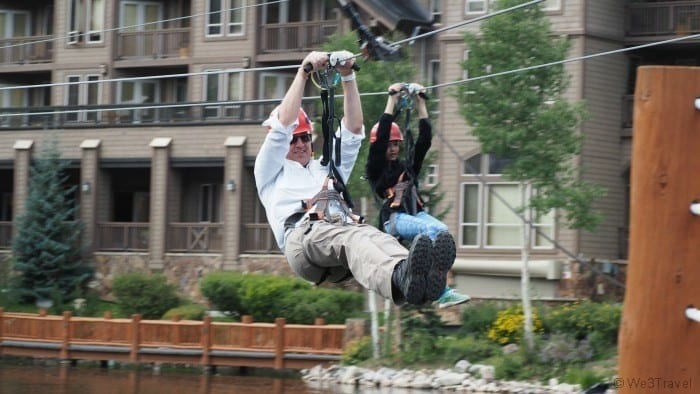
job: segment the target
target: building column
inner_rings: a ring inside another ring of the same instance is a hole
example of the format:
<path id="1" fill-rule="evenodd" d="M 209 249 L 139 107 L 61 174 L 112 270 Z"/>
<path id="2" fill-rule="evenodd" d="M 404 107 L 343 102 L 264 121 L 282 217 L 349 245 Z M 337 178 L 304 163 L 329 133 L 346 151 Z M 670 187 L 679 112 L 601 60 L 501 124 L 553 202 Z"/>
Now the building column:
<path id="1" fill-rule="evenodd" d="M 24 214 L 29 184 L 33 140 L 17 140 L 13 147 L 15 150 L 14 175 L 13 196 L 13 220 L 16 224 L 19 217 Z M 13 235 L 16 235 L 18 226 L 13 225 Z"/>
<path id="2" fill-rule="evenodd" d="M 159 270 L 163 269 L 164 256 L 166 247 L 167 223 L 167 189 L 169 169 L 169 147 L 173 138 L 154 138 L 149 145 L 153 148 L 152 156 L 150 190 L 150 208 L 149 231 L 149 268 L 152 270 Z"/>
<path id="3" fill-rule="evenodd" d="M 244 156 L 244 149 L 246 137 L 228 137 L 225 142 L 224 195 L 223 200 L 224 204 L 223 215 L 223 270 L 233 270 L 239 262 L 240 246 L 242 199 L 240 190 L 243 178 Z"/>
<path id="4" fill-rule="evenodd" d="M 80 183 L 79 187 L 80 199 L 80 217 L 84 226 L 82 236 L 83 254 L 83 258 L 90 259 L 95 248 L 96 239 L 95 235 L 96 223 L 97 199 L 97 191 L 99 168 L 99 149 L 101 141 L 97 139 L 89 139 L 83 141 L 80 146 L 82 152 L 80 174 Z"/>

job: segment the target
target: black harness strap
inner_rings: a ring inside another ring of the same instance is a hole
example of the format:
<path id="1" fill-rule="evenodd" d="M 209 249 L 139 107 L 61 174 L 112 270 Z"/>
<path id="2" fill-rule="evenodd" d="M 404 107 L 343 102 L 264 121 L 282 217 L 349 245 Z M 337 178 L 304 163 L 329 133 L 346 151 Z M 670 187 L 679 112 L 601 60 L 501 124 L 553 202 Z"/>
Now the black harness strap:
<path id="1" fill-rule="evenodd" d="M 337 192 L 340 193 L 347 206 L 352 209 L 354 205 L 346 186 L 337 168 L 341 163 L 341 135 L 333 132 L 336 121 L 340 127 L 340 120 L 335 116 L 334 87 L 332 82 L 330 83 L 326 80 L 326 86 L 321 92 L 321 100 L 323 105 L 322 124 L 322 133 L 324 140 L 321 162 L 322 165 L 328 165 L 329 169 L 329 177 L 334 181 L 333 185 Z"/>

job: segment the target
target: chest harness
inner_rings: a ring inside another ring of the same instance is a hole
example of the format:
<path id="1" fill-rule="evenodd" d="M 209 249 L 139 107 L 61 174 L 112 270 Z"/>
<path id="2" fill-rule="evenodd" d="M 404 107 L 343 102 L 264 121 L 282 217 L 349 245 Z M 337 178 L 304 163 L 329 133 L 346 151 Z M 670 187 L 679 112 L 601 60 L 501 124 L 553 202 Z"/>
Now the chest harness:
<path id="1" fill-rule="evenodd" d="M 423 93 L 418 93 L 415 84 L 404 83 L 401 90 L 397 92 L 392 91 L 388 94 L 402 94 L 395 113 L 395 117 L 399 115 L 402 110 L 405 110 L 404 126 L 405 134 L 405 146 L 404 150 L 406 170 L 401 173 L 396 184 L 388 188 L 385 192 L 386 200 L 392 200 L 388 207 L 393 209 L 402 208 L 411 215 L 415 215 L 423 205 L 417 191 L 417 181 L 416 174 L 412 173 L 415 151 L 415 146 L 412 132 L 410 128 L 411 116 L 411 112 L 414 106 L 413 95 L 419 94 L 427 100 L 427 96 Z"/>
<path id="2" fill-rule="evenodd" d="M 324 70 L 313 73 L 311 79 L 317 87 L 321 88 L 321 99 L 323 107 L 322 122 L 323 149 L 320 164 L 328 167 L 328 173 L 321 189 L 313 198 L 301 201 L 302 208 L 309 213 L 310 220 L 323 220 L 333 224 L 343 225 L 350 223 L 364 223 L 363 217 L 352 212 L 353 204 L 348 190 L 339 172 L 338 167 L 341 163 L 341 132 L 336 135 L 334 131 L 336 124 L 340 127 L 340 121 L 335 113 L 334 91 L 340 75 L 335 68 L 336 63 L 344 59 L 340 59 L 333 53 L 329 53 L 329 66 Z M 354 68 L 359 70 L 359 66 Z"/>

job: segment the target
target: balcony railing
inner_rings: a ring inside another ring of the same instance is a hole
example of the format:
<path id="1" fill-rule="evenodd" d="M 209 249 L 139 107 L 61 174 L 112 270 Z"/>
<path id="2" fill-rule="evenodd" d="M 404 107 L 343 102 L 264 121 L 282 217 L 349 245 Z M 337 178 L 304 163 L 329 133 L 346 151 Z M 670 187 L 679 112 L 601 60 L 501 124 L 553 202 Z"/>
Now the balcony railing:
<path id="1" fill-rule="evenodd" d="M 343 25 L 339 19 L 329 20 L 309 22 L 301 22 L 261 25 L 261 38 L 260 53 L 269 53 L 295 51 L 300 51 L 304 52 L 320 48 L 322 44 L 326 42 L 328 37 L 337 32 L 342 33 L 342 27 Z"/>
<path id="2" fill-rule="evenodd" d="M 154 59 L 165 58 L 190 58 L 190 49 L 189 28 L 175 28 L 169 29 L 128 32 L 116 32 L 117 51 L 116 60 L 122 60 L 150 58 Z"/>
<path id="3" fill-rule="evenodd" d="M 634 3 L 628 5 L 627 20 L 627 36 L 634 36 L 686 35 L 700 32 L 700 1 L 668 1 L 669 2 Z"/>
<path id="4" fill-rule="evenodd" d="M 223 238 L 223 231 L 221 223 L 170 223 L 168 230 L 168 250 L 174 252 L 221 252 L 223 248 L 222 242 Z"/>
<path id="5" fill-rule="evenodd" d="M 0 221 L 0 249 L 11 249 L 12 229 L 12 222 L 6 221 Z"/>
<path id="6" fill-rule="evenodd" d="M 84 128 L 115 127 L 152 125 L 165 126 L 180 126 L 190 124 L 241 124 L 260 123 L 266 119 L 270 111 L 280 100 L 268 100 L 252 103 L 226 104 L 207 102 L 128 104 L 98 105 L 70 106 L 24 107 L 0 108 L 0 129 Z"/>
<path id="7" fill-rule="evenodd" d="M 106 251 L 135 252 L 141 252 L 148 251 L 149 247 L 149 223 L 127 222 L 102 222 L 97 224 L 96 240 L 97 250 Z"/>
<path id="8" fill-rule="evenodd" d="M 38 63 L 52 62 L 53 46 L 52 36 L 30 36 L 28 37 L 20 37 L 0 39 L 0 64 L 15 64 Z"/>
<path id="9" fill-rule="evenodd" d="M 263 253 L 267 254 L 274 253 L 281 253 L 276 243 L 276 241 L 268 223 L 245 223 L 243 226 L 243 232 L 241 236 L 241 251 L 244 253 Z"/>

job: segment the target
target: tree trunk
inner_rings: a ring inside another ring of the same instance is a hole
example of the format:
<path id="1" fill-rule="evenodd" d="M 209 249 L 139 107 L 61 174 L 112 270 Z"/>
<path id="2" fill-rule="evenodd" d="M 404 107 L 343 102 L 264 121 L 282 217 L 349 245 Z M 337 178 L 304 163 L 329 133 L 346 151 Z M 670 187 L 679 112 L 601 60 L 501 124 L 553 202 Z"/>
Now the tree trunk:
<path id="1" fill-rule="evenodd" d="M 529 212 L 529 209 L 525 211 L 522 223 L 523 244 L 521 250 L 521 259 L 522 263 L 521 272 L 521 294 L 524 318 L 524 337 L 528 352 L 534 350 L 534 340 L 532 314 L 532 309 L 529 291 L 530 286 L 529 259 L 528 245 L 529 245 L 531 229 L 530 224 L 531 220 Z M 525 184 L 522 184 L 521 192 L 522 194 L 522 201 L 526 201 L 527 189 Z"/>

